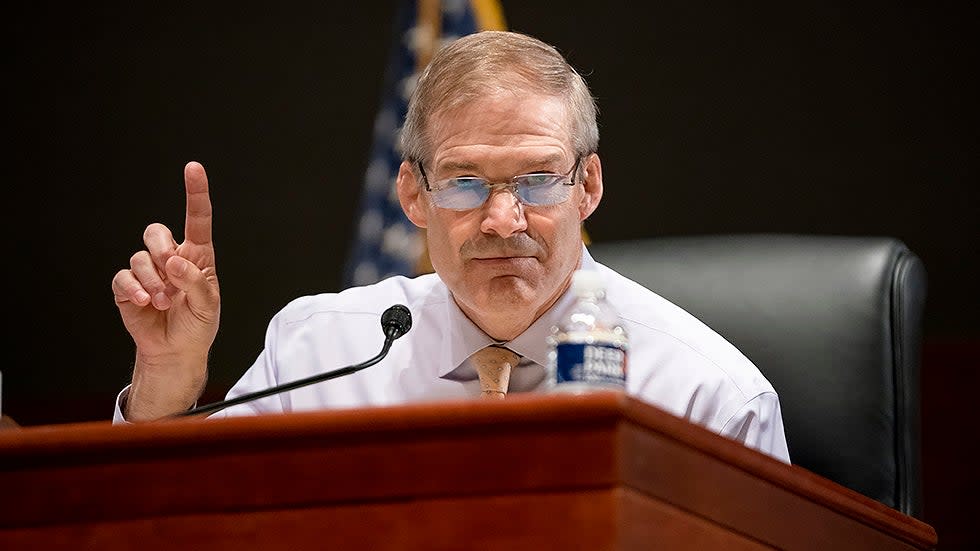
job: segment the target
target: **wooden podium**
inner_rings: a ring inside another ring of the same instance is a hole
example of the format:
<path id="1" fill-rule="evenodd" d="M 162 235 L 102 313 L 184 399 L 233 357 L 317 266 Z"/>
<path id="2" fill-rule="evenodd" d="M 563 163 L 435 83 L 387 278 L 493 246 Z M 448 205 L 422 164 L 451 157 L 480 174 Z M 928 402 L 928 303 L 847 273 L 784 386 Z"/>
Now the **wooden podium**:
<path id="1" fill-rule="evenodd" d="M 11 429 L 0 433 L 0 549 L 315 549 L 536 549 L 618 550 L 623 549 L 934 549 L 938 539 L 932 527 L 798 467 L 786 465 L 617 392 L 588 395 L 514 395 L 501 402 L 470 401 L 224 419 L 185 419 L 126 426 L 99 422 Z"/>

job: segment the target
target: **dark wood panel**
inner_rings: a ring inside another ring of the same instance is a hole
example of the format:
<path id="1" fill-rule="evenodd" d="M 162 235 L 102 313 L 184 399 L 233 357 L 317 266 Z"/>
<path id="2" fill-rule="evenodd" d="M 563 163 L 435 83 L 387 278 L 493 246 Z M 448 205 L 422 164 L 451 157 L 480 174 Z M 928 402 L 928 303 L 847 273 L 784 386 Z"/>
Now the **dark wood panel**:
<path id="1" fill-rule="evenodd" d="M 144 531 L 177 517 L 262 519 L 269 511 L 328 511 L 403 504 L 436 504 L 460 499 L 459 512 L 468 511 L 464 504 L 503 500 L 502 508 L 536 496 L 563 495 L 574 512 L 581 495 L 615 496 L 616 507 L 607 496 L 592 514 L 608 523 L 645 514 L 681 525 L 672 534 L 700 533 L 704 543 L 725 536 L 748 546 L 904 549 L 933 547 L 936 533 L 927 525 L 794 466 L 787 465 L 623 395 L 609 392 L 583 396 L 516 396 L 504 402 L 460 401 L 395 407 L 207 420 L 188 419 L 127 426 L 93 423 L 22 429 L 0 432 L 0 487 L 19 499 L 0 502 L 0 521 L 11 539 L 44 533 L 56 538 L 90 526 L 135 526 Z M 616 538 L 639 538 L 629 526 L 619 526 Z M 696 520 L 676 520 L 680 511 Z M 460 520 L 461 524 L 482 522 L 475 518 Z"/>

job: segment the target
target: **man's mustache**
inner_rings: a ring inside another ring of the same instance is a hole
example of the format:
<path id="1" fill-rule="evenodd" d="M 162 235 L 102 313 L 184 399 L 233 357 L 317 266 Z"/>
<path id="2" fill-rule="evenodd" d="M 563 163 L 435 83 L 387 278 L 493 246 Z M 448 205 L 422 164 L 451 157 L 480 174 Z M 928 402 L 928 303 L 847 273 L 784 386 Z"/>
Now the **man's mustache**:
<path id="1" fill-rule="evenodd" d="M 519 233 L 507 238 L 483 234 L 464 242 L 460 249 L 460 256 L 464 259 L 483 258 L 518 257 L 523 256 L 540 257 L 545 250 L 543 246 L 526 233 Z"/>

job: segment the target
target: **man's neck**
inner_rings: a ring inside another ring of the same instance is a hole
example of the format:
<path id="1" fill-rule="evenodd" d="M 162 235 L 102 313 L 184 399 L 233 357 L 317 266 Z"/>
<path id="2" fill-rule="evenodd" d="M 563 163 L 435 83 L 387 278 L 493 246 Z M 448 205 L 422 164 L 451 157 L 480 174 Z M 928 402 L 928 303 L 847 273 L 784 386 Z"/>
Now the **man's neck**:
<path id="1" fill-rule="evenodd" d="M 527 309 L 514 306 L 498 309 L 491 312 L 478 313 L 453 298 L 461 312 L 490 337 L 498 342 L 507 342 L 516 338 L 529 328 L 539 318 L 551 308 L 564 293 L 562 292 L 557 294 L 546 303 L 529 313 Z"/>

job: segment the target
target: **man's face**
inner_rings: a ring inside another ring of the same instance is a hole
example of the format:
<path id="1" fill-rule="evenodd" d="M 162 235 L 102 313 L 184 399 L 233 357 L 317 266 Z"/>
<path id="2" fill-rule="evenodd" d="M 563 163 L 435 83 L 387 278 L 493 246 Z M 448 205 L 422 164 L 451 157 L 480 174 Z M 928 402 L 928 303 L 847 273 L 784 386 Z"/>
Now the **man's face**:
<path id="1" fill-rule="evenodd" d="M 427 230 L 428 251 L 433 267 L 452 292 L 458 305 L 470 318 L 493 337 L 504 341 L 515 337 L 546 311 L 569 286 L 572 272 L 578 267 L 581 254 L 581 222 L 595 209 L 601 196 L 601 169 L 596 154 L 583 158 L 575 181 L 579 183 L 585 174 L 586 185 L 573 185 L 568 200 L 553 206 L 525 206 L 508 190 L 496 190 L 482 206 L 464 212 L 436 207 L 407 162 L 403 163 L 399 175 L 399 194 L 404 209 L 413 222 Z M 474 176 L 493 182 L 508 182 L 513 176 L 535 172 L 568 173 L 577 161 L 568 136 L 568 118 L 561 98 L 529 94 L 497 94 L 461 109 L 436 115 L 432 123 L 432 155 L 423 162 L 429 183 L 453 177 Z"/>

